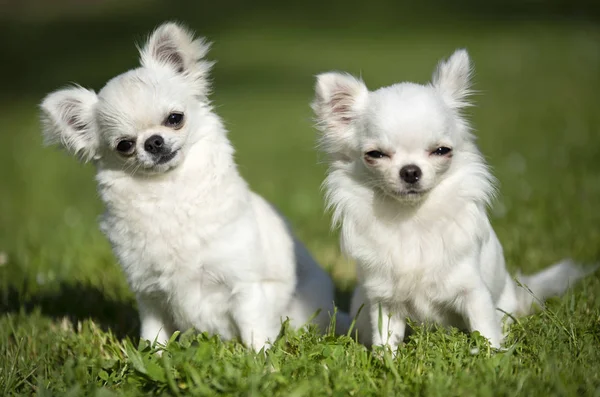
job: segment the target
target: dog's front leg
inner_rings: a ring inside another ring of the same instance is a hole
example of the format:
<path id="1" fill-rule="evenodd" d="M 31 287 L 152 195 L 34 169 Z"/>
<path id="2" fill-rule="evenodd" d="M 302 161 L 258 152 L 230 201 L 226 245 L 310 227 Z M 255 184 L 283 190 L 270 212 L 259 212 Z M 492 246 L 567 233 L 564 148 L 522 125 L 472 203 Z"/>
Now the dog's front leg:
<path id="1" fill-rule="evenodd" d="M 163 345 L 167 343 L 174 330 L 169 321 L 160 303 L 150 297 L 138 294 L 137 299 L 141 325 L 141 338 L 149 341 L 152 343 L 155 341 Z"/>
<path id="2" fill-rule="evenodd" d="M 468 293 L 465 297 L 464 304 L 464 314 L 466 322 L 471 332 L 476 331 L 488 339 L 492 347 L 496 348 L 500 348 L 501 338 L 501 326 L 497 319 L 495 307 L 490 293 L 483 284 Z"/>
<path id="3" fill-rule="evenodd" d="M 263 347 L 267 348 L 267 342 L 273 342 L 277 336 L 279 329 L 278 318 L 273 309 L 278 303 L 269 298 L 271 295 L 268 290 L 270 286 L 265 283 L 256 282 L 238 286 L 232 311 L 232 316 L 236 324 L 239 331 L 240 337 L 243 343 L 256 351 L 260 351 Z"/>
<path id="4" fill-rule="evenodd" d="M 389 346 L 393 354 L 395 354 L 398 346 L 403 342 L 406 328 L 406 319 L 398 314 L 393 312 L 388 304 L 379 302 L 375 302 L 370 305 L 370 315 L 373 339 L 373 346 Z"/>

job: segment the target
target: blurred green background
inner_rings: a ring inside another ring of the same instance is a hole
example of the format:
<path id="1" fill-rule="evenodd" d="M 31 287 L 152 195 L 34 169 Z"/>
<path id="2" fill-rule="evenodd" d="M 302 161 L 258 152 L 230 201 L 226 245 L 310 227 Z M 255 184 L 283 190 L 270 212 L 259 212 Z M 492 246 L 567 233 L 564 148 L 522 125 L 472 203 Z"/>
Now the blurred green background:
<path id="1" fill-rule="evenodd" d="M 311 0 L 300 2 L 190 1 L 0 0 L 0 132 L 3 144 L 0 159 L 0 313 L 33 312 L 50 319 L 67 318 L 74 321 L 90 318 L 121 336 L 136 336 L 137 318 L 132 297 L 96 221 L 103 209 L 95 190 L 93 165 L 82 165 L 58 150 L 42 148 L 37 106 L 45 94 L 72 82 L 97 90 L 110 78 L 137 65 L 136 43 L 141 44 L 152 29 L 165 20 L 178 20 L 215 43 L 209 57 L 218 61 L 213 71 L 214 105 L 230 131 L 240 169 L 253 188 L 280 207 L 320 262 L 333 274 L 345 307 L 345 294 L 354 284 L 354 267 L 340 256 L 336 233 L 329 230 L 329 216 L 324 213 L 320 186 L 326 167 L 314 149 L 316 136 L 309 106 L 316 73 L 334 69 L 361 75 L 371 89 L 402 81 L 427 82 L 436 63 L 460 47 L 468 48 L 475 66 L 476 107 L 469 110 L 482 149 L 500 182 L 500 194 L 490 213 L 512 269 L 535 270 L 568 255 L 585 262 L 600 261 L 600 13 L 593 2 L 571 1 L 417 1 L 328 2 Z"/>

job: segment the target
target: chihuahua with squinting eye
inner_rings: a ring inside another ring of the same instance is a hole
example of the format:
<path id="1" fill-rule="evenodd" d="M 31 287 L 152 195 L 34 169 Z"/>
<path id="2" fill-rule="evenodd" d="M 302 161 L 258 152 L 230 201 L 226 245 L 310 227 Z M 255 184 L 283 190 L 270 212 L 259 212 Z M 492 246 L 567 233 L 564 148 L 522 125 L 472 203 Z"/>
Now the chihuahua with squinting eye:
<path id="1" fill-rule="evenodd" d="M 323 331 L 328 326 L 333 310 L 334 291 L 332 281 L 291 232 L 284 219 L 262 198 L 250 190 L 238 172 L 233 156 L 234 152 L 220 118 L 214 113 L 208 99 L 208 73 L 212 64 L 204 59 L 210 45 L 176 24 L 167 22 L 153 32 L 140 52 L 142 66 L 112 78 L 98 94 L 78 86 L 50 93 L 42 102 L 43 133 L 47 143 L 57 144 L 83 160 L 92 160 L 96 166 L 98 190 L 106 208 L 101 224 L 136 296 L 140 313 L 142 338 L 165 343 L 175 330 L 194 329 L 220 335 L 224 339 L 238 338 L 249 347 L 259 350 L 278 336 L 282 320 L 289 316 L 292 326 L 301 326 L 312 319 Z M 348 320 L 338 312 L 337 329 L 342 333 Z"/>
<path id="2" fill-rule="evenodd" d="M 496 349 L 502 344 L 502 314 L 523 315 L 530 313 L 533 303 L 564 292 L 569 285 L 595 269 L 583 269 L 567 260 L 533 275 L 520 277 L 520 283 L 515 282 L 506 270 L 501 246 L 485 212 L 494 192 L 494 180 L 476 144 L 467 121 L 460 111 L 469 104 L 471 66 L 467 52 L 459 49 L 446 61 L 439 64 L 429 85 L 401 83 L 370 92 L 362 81 L 349 75 L 332 72 L 319 75 L 316 84 L 316 97 L 312 105 L 321 133 L 320 143 L 331 164 L 324 186 L 329 207 L 333 209 L 333 225 L 341 223 L 341 243 L 343 251 L 357 262 L 358 285 L 351 303 L 359 340 L 365 344 L 389 346 L 394 353 L 405 336 L 407 318 L 419 322 L 479 331 Z"/>

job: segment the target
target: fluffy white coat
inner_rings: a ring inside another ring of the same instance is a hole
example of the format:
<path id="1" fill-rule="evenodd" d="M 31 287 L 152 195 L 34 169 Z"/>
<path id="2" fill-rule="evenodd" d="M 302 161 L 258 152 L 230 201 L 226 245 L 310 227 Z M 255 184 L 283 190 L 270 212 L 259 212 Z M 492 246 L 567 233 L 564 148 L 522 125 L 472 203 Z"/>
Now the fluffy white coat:
<path id="1" fill-rule="evenodd" d="M 226 135 L 226 130 L 208 102 L 208 73 L 212 64 L 203 59 L 210 46 L 176 24 L 168 23 L 158 27 L 141 50 L 141 67 L 113 78 L 98 94 L 79 87 L 65 89 L 49 94 L 42 103 L 44 134 L 48 143 L 56 143 L 84 160 L 92 159 L 96 165 L 98 190 L 106 208 L 101 224 L 137 298 L 141 323 L 141 338 L 165 343 L 175 330 L 194 329 L 220 335 L 224 339 L 238 337 L 247 345 L 259 350 L 278 335 L 282 320 L 289 316 L 294 327 L 303 326 L 321 309 L 313 321 L 325 330 L 333 313 L 334 288 L 330 279 L 299 241 L 295 239 L 285 221 L 264 199 L 252 192 L 239 174 L 233 158 L 234 151 Z M 341 315 L 337 325 L 343 330 L 346 319 Z"/>
<path id="2" fill-rule="evenodd" d="M 468 103 L 471 69 L 467 52 L 459 49 L 446 61 L 439 64 L 429 85 L 402 83 L 370 92 L 362 81 L 346 74 L 330 72 L 318 76 L 313 106 L 321 133 L 321 148 L 328 155 L 330 166 L 324 186 L 329 207 L 333 209 L 333 224 L 341 223 L 341 244 L 343 251 L 357 263 L 358 285 L 353 298 L 351 312 L 354 317 L 363 306 L 356 324 L 359 340 L 368 345 L 388 345 L 394 352 L 405 336 L 406 319 L 479 332 L 498 348 L 502 339 L 502 318 L 504 314 L 521 315 L 529 312 L 535 297 L 541 302 L 547 297 L 564 292 L 568 285 L 587 273 L 567 260 L 535 275 L 519 279 L 533 292 L 518 286 L 506 269 L 501 245 L 488 220 L 486 210 L 494 191 L 494 180 L 476 144 L 467 122 L 460 112 Z"/>

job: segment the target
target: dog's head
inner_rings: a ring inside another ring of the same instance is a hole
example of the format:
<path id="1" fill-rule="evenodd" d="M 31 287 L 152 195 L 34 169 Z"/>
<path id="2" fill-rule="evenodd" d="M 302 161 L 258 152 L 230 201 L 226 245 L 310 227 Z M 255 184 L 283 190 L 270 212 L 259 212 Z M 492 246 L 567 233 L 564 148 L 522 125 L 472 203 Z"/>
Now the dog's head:
<path id="1" fill-rule="evenodd" d="M 316 97 L 312 105 L 317 117 L 318 127 L 322 132 L 321 145 L 332 161 L 348 165 L 347 169 L 366 184 L 400 201 L 412 203 L 419 202 L 449 174 L 453 164 L 465 149 L 471 150 L 473 138 L 467 123 L 460 114 L 461 109 L 468 105 L 467 98 L 470 92 L 470 61 L 466 50 L 458 50 L 446 61 L 440 62 L 429 85 L 401 83 L 370 92 L 362 81 L 346 74 L 328 73 L 317 76 Z"/>
<path id="2" fill-rule="evenodd" d="M 46 142 L 58 144 L 85 161 L 92 159 L 101 161 L 104 167 L 119 169 L 132 173 L 138 170 L 154 173 L 167 171 L 181 163 L 194 133 L 202 121 L 202 110 L 208 107 L 208 73 L 212 64 L 203 59 L 210 46 L 202 39 L 195 39 L 188 31 L 174 23 L 165 23 L 154 31 L 140 52 L 141 66 L 115 77 L 98 93 L 79 87 L 63 89 L 50 94 L 41 102 L 43 129 Z"/>

